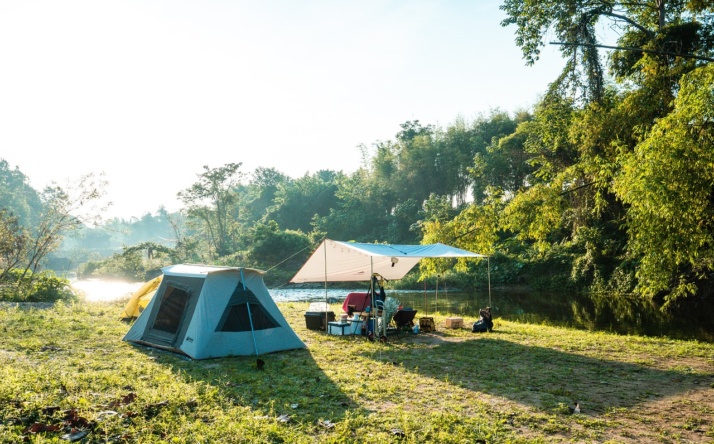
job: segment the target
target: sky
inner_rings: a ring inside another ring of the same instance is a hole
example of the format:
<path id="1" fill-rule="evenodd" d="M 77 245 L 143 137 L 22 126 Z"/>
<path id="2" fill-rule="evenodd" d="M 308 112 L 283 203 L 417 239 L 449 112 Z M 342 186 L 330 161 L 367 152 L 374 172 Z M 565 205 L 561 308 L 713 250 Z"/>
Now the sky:
<path id="1" fill-rule="evenodd" d="M 532 107 L 565 66 L 555 46 L 547 46 L 535 66 L 527 66 L 515 42 L 515 27 L 501 27 L 500 1 L 474 0 L 120 0 L 5 0 L 0 3 L 0 157 L 24 173 L 37 191 L 53 181 L 62 184 L 89 173 L 103 174 L 111 206 L 105 217 L 133 218 L 156 212 L 161 205 L 173 212 L 181 207 L 175 195 L 195 182 L 205 165 L 211 168 L 239 162 L 248 180 L 257 167 L 273 168 L 295 179 L 325 169 L 352 173 L 362 165 L 361 146 L 394 139 L 402 123 L 412 120 L 445 128 L 461 117 L 469 122 L 496 109 L 511 112 Z"/>

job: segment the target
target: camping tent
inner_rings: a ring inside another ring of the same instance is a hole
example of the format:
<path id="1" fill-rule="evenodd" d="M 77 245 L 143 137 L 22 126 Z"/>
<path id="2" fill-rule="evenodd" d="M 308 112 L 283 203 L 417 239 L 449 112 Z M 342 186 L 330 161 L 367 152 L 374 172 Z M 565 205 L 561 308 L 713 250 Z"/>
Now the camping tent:
<path id="1" fill-rule="evenodd" d="M 159 276 L 143 284 L 139 289 L 134 292 L 126 304 L 120 317 L 120 319 L 130 319 L 137 318 L 146 307 L 154 295 L 163 277 Z"/>
<path id="2" fill-rule="evenodd" d="M 235 355 L 256 355 L 290 349 L 305 348 L 304 344 L 287 323 L 269 293 L 263 281 L 263 272 L 256 269 L 183 264 L 162 268 L 163 278 L 155 295 L 124 337 L 123 340 L 165 349 L 184 354 L 195 359 L 201 359 Z"/>

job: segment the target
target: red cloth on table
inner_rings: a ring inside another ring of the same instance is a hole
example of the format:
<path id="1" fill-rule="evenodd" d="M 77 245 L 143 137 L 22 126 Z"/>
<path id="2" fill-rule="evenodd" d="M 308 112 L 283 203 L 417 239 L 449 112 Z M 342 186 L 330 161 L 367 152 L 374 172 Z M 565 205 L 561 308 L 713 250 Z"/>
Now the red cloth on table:
<path id="1" fill-rule="evenodd" d="M 371 297 L 369 293 L 354 292 L 348 294 L 344 302 L 342 307 L 344 312 L 347 313 L 349 305 L 353 305 L 356 312 L 363 312 L 366 307 L 370 306 L 371 302 Z"/>

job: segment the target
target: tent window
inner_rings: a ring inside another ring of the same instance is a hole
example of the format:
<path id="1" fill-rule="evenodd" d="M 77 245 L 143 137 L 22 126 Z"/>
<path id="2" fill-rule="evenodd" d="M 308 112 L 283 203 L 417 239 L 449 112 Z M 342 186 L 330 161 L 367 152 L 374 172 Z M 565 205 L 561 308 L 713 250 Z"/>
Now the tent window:
<path id="1" fill-rule="evenodd" d="M 168 285 L 164 293 L 159 310 L 156 317 L 153 328 L 159 330 L 173 334 L 177 332 L 179 328 L 181 319 L 189 298 L 189 293 L 185 290 Z"/>
<path id="2" fill-rule="evenodd" d="M 228 316 L 224 316 L 224 320 L 219 327 L 218 331 L 233 332 L 251 331 L 251 326 L 250 321 L 252 320 L 254 330 L 261 330 L 275 328 L 279 326 L 272 318 L 269 314 L 265 312 L 264 308 L 256 303 L 243 303 L 229 307 Z M 251 317 L 248 316 L 248 307 L 250 307 L 250 313 Z"/>

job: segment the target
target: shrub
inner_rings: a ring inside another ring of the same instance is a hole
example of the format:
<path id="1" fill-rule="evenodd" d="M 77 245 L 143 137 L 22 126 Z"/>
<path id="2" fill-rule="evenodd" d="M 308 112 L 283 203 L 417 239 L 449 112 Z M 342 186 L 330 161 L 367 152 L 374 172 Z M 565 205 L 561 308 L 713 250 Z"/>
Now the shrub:
<path id="1" fill-rule="evenodd" d="M 56 276 L 54 272 L 50 270 L 32 274 L 29 270 L 23 278 L 23 270 L 15 269 L 11 269 L 3 282 L 0 283 L 0 300 L 12 302 L 54 302 L 62 300 L 67 301 L 76 300 L 76 296 L 72 291 L 66 278 Z"/>

